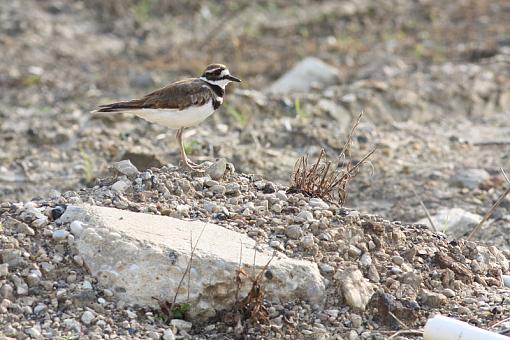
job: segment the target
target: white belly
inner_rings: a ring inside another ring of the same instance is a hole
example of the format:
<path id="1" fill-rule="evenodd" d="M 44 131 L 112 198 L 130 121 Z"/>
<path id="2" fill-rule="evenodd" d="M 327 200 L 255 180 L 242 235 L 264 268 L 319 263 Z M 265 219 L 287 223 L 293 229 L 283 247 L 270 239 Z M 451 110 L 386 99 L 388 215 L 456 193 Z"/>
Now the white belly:
<path id="1" fill-rule="evenodd" d="M 127 113 L 133 114 L 146 120 L 166 127 L 174 128 L 189 127 L 197 125 L 209 116 L 215 111 L 211 102 L 201 106 L 194 106 L 182 110 L 174 109 L 144 109 L 129 111 L 124 111 Z"/>

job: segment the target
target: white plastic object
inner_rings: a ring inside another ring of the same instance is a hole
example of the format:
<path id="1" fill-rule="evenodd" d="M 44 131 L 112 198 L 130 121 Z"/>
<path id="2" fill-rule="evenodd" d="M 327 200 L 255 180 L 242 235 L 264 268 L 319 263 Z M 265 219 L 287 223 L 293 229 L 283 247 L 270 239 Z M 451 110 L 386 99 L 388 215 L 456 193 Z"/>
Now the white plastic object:
<path id="1" fill-rule="evenodd" d="M 473 326 L 461 321 L 440 315 L 437 315 L 427 321 L 424 330 L 424 339 L 427 340 L 508 340 L 508 337 Z"/>
<path id="2" fill-rule="evenodd" d="M 502 275 L 502 279 L 505 287 L 506 287 L 510 288 L 510 275 Z"/>

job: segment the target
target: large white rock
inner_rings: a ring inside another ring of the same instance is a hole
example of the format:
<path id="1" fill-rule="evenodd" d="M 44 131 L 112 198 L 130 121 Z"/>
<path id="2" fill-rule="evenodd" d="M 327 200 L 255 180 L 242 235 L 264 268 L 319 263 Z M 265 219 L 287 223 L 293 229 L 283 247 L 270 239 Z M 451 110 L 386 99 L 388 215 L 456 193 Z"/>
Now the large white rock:
<path id="1" fill-rule="evenodd" d="M 185 221 L 169 217 L 139 213 L 105 207 L 89 206 L 78 207 L 72 206 L 61 217 L 61 221 L 80 220 L 87 226 L 76 240 L 77 248 L 91 274 L 97 277 L 100 284 L 113 290 L 118 298 L 126 303 L 157 306 L 155 298 L 172 301 L 178 285 L 190 259 L 190 237 L 195 243 L 203 229 L 203 233 L 193 256 L 190 285 L 188 290 L 186 278 L 180 289 L 177 302 L 185 302 L 188 294 L 193 316 L 204 317 L 212 316 L 216 311 L 230 308 L 235 299 L 236 286 L 234 279 L 240 263 L 247 273 L 258 273 L 270 259 L 273 252 L 256 244 L 254 240 L 244 235 L 210 223 L 204 227 L 205 223 L 197 221 Z M 322 303 L 325 295 L 325 285 L 316 264 L 308 261 L 291 259 L 279 253 L 271 262 L 262 280 L 268 300 L 284 302 L 295 299 L 302 299 L 314 303 Z M 240 296 L 245 296 L 251 287 L 251 281 L 245 277 L 241 290 Z M 253 269 L 255 246 L 257 250 Z"/>
<path id="2" fill-rule="evenodd" d="M 432 216 L 433 223 L 438 230 L 454 237 L 461 237 L 466 235 L 482 220 L 482 216 L 466 211 L 460 208 L 445 208 L 438 211 L 437 214 Z M 416 223 L 430 225 L 428 218 L 423 218 Z"/>
<path id="3" fill-rule="evenodd" d="M 301 61 L 272 84 L 269 89 L 269 93 L 280 94 L 300 93 L 310 91 L 312 84 L 323 85 L 328 85 L 334 83 L 338 78 L 338 70 L 334 67 L 325 63 L 319 59 L 314 57 L 307 57 Z"/>
<path id="4" fill-rule="evenodd" d="M 460 187 L 464 187 L 472 190 L 477 188 L 483 182 L 490 178 L 490 174 L 486 170 L 482 169 L 465 169 L 460 171 L 451 178 L 450 181 L 452 185 Z"/>

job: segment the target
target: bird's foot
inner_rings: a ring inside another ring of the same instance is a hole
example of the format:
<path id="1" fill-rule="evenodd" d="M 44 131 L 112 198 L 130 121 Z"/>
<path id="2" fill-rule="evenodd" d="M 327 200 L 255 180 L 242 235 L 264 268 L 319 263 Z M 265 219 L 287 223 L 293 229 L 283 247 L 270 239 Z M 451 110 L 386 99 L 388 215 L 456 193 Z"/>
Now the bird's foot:
<path id="1" fill-rule="evenodd" d="M 198 164 L 192 161 L 188 158 L 187 158 L 181 161 L 183 162 L 184 167 L 192 171 L 197 172 L 205 172 L 202 165 L 200 164 Z"/>

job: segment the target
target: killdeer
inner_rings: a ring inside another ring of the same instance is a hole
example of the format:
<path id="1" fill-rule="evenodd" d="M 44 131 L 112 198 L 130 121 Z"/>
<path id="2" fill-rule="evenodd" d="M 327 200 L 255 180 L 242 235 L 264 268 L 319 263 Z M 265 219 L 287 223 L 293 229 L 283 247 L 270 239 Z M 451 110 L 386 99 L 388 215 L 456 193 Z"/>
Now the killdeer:
<path id="1" fill-rule="evenodd" d="M 184 128 L 197 125 L 208 117 L 222 104 L 226 85 L 233 81 L 242 82 L 238 77 L 232 76 L 226 66 L 221 64 L 212 64 L 207 66 L 201 76 L 177 81 L 146 95 L 142 98 L 99 106 L 93 113 L 124 113 L 133 114 L 146 120 L 167 127 L 177 129 L 176 136 L 182 162 L 185 166 L 197 171 L 201 167 L 189 159 L 186 155 L 183 144 L 182 135 Z"/>

